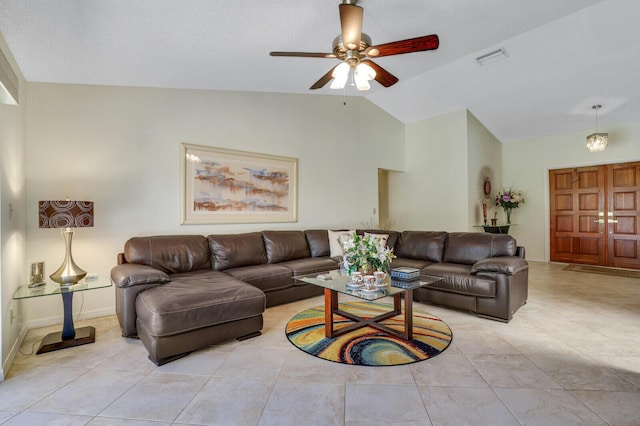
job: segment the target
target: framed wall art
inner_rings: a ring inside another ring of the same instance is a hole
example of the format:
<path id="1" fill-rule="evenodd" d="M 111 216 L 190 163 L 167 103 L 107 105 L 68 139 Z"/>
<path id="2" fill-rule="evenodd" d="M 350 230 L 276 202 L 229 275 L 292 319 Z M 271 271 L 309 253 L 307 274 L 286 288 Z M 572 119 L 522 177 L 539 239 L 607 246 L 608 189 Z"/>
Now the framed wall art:
<path id="1" fill-rule="evenodd" d="M 181 144 L 182 172 L 182 224 L 245 223 L 276 222 L 297 222 L 297 166 L 298 160 L 294 158 L 186 144 Z"/>

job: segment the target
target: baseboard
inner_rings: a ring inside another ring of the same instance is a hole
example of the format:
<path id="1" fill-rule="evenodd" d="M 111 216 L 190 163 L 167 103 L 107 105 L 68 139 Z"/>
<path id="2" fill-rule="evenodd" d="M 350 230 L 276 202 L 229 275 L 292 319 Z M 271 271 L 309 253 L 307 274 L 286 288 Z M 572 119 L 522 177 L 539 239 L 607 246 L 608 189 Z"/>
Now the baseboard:
<path id="1" fill-rule="evenodd" d="M 78 316 L 74 315 L 73 318 L 74 322 L 100 317 L 115 315 L 115 307 L 109 307 L 88 311 L 84 311 Z M 62 326 L 63 320 L 64 320 L 63 315 L 55 315 L 57 316 L 50 317 L 27 321 L 26 326 L 28 330 L 35 328 L 37 328 L 54 325 L 58 325 Z"/>
<path id="2" fill-rule="evenodd" d="M 0 382 L 4 381 L 6 376 L 5 371 L 7 374 L 24 340 L 29 329 L 26 325 L 23 325 L 17 338 L 1 368 L 0 369 Z"/>

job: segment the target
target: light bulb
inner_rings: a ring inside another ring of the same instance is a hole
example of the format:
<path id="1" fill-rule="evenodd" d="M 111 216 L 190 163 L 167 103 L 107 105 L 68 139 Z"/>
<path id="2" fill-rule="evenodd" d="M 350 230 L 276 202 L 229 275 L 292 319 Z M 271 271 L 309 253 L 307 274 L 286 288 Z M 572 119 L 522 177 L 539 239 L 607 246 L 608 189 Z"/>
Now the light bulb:
<path id="1" fill-rule="evenodd" d="M 371 66 L 366 63 L 363 62 L 358 64 L 356 68 L 356 72 L 364 77 L 368 80 L 372 80 L 376 77 L 376 72 Z"/>
<path id="2" fill-rule="evenodd" d="M 333 80 L 330 87 L 332 89 L 342 89 L 345 87 L 349 74 L 350 66 L 344 62 L 335 67 L 332 74 Z"/>
<path id="3" fill-rule="evenodd" d="M 357 65 L 354 71 L 354 78 L 356 86 L 359 91 L 369 90 L 370 88 L 369 80 L 375 79 L 376 72 L 372 67 L 365 63 L 361 63 Z"/>

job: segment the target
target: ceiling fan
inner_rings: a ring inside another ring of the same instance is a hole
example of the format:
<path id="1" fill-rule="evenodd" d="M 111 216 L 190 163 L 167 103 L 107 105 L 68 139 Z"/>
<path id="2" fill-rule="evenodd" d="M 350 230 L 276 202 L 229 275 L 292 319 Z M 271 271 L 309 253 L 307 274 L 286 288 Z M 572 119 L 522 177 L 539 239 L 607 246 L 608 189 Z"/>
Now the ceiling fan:
<path id="1" fill-rule="evenodd" d="M 377 45 L 372 45 L 372 40 L 368 35 L 362 32 L 363 9 L 355 4 L 357 0 L 345 0 L 339 7 L 342 33 L 333 42 L 333 53 L 285 52 L 270 52 L 270 56 L 325 58 L 334 58 L 343 62 L 335 66 L 309 88 L 313 90 L 321 88 L 333 79 L 331 89 L 343 89 L 353 69 L 353 82 L 358 90 L 368 90 L 370 87 L 369 80 L 375 80 L 385 87 L 389 87 L 398 82 L 398 78 L 374 62 L 369 58 L 375 58 L 437 49 L 439 45 L 439 38 L 435 34 Z"/>

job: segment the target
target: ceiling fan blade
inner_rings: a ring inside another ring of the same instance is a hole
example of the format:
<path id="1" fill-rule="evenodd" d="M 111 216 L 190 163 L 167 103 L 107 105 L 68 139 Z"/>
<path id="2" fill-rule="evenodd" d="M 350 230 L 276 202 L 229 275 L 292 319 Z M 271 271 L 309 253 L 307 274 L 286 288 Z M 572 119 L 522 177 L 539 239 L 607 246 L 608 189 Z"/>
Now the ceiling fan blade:
<path id="1" fill-rule="evenodd" d="M 437 49 L 439 45 L 439 39 L 437 34 L 413 38 L 369 47 L 365 52 L 366 55 L 370 57 L 378 57 L 395 55 Z"/>
<path id="2" fill-rule="evenodd" d="M 345 3 L 339 5 L 343 45 L 350 50 L 359 49 L 360 45 L 363 17 L 363 9 L 355 4 L 343 4 Z"/>
<path id="3" fill-rule="evenodd" d="M 376 73 L 376 75 L 374 78 L 376 81 L 385 87 L 389 87 L 393 85 L 399 81 L 399 79 L 374 62 L 370 60 L 364 60 L 360 63 L 365 63 L 372 67 Z"/>
<path id="4" fill-rule="evenodd" d="M 312 90 L 319 89 L 323 87 L 325 85 L 333 78 L 332 73 L 333 75 L 334 70 L 339 64 L 332 68 L 323 76 L 315 83 L 309 88 Z"/>
<path id="5" fill-rule="evenodd" d="M 289 57 L 302 57 L 325 58 L 336 58 L 336 55 L 332 53 L 321 53 L 299 52 L 270 52 L 270 56 Z"/>

